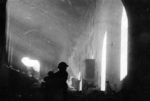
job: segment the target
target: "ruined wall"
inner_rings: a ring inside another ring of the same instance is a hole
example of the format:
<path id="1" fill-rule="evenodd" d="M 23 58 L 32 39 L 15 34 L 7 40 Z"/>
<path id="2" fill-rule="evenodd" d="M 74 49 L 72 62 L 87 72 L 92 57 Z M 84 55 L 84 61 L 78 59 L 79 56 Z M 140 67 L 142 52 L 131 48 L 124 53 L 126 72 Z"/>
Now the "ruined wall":
<path id="1" fill-rule="evenodd" d="M 84 78 L 85 73 L 85 65 L 84 60 L 87 59 L 95 59 L 96 61 L 95 80 L 95 84 L 99 85 L 100 87 L 101 73 L 101 68 L 102 48 L 105 31 L 106 33 L 106 30 L 108 35 L 107 40 L 107 64 L 106 69 L 107 67 L 106 74 L 106 80 L 108 80 L 111 84 L 112 85 L 117 84 L 119 87 L 120 83 L 120 79 L 119 81 L 120 75 L 120 54 L 121 36 L 121 24 L 122 10 L 123 6 L 121 1 L 119 0 L 111 0 L 113 1 L 108 0 L 104 0 L 102 1 L 97 3 L 96 8 L 94 14 L 90 20 L 88 24 L 88 26 L 85 32 L 88 35 L 82 36 L 77 40 L 77 44 L 76 45 L 75 50 L 69 60 L 71 62 L 69 62 L 72 69 L 74 75 L 77 76 L 80 71 L 81 71 Z"/>

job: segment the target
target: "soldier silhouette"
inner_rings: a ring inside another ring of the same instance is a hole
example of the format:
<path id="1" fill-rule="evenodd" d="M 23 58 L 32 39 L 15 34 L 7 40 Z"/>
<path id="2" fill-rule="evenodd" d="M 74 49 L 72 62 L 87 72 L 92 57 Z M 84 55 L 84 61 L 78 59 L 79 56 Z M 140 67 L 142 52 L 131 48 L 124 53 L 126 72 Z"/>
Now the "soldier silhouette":
<path id="1" fill-rule="evenodd" d="M 43 92 L 45 96 L 45 99 L 46 101 L 53 100 L 53 87 L 54 83 L 53 85 L 54 81 L 54 72 L 53 71 L 49 71 L 48 74 L 49 75 L 45 77 L 44 80 L 45 81 L 42 87 L 42 88 L 44 91 Z"/>
<path id="2" fill-rule="evenodd" d="M 56 94 L 57 97 L 55 98 L 58 98 L 58 96 L 61 97 L 63 97 L 58 100 L 65 101 L 67 100 L 67 91 L 68 85 L 67 84 L 68 74 L 66 70 L 68 66 L 65 62 L 60 62 L 62 63 L 59 63 L 58 67 L 59 71 L 54 74 L 56 79 L 54 80 L 57 80 L 56 85 L 57 87 L 55 88 L 58 88 L 58 92 Z"/>
<path id="3" fill-rule="evenodd" d="M 57 68 L 59 69 L 59 71 L 55 73 L 51 71 L 49 73 L 48 71 L 48 76 L 44 78 L 45 84 L 45 97 L 47 101 L 66 101 L 67 99 L 67 90 L 68 86 L 67 84 L 68 74 L 66 70 L 68 66 L 65 62 L 61 62 L 61 64 L 60 62 Z"/>

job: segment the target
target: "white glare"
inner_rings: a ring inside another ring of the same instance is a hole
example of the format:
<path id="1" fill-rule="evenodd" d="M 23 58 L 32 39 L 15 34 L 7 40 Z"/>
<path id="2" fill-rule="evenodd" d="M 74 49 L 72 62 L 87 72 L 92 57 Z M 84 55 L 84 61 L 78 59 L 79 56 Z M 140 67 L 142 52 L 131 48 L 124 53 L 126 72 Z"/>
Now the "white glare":
<path id="1" fill-rule="evenodd" d="M 82 91 L 82 80 L 81 78 L 80 82 L 79 86 L 80 84 L 79 91 Z"/>
<path id="2" fill-rule="evenodd" d="M 107 32 L 105 32 L 104 40 L 103 41 L 102 54 L 102 61 L 101 65 L 102 63 L 101 68 L 101 90 L 104 91 L 105 91 L 105 87 L 106 77 L 106 53 L 107 41 L 106 43 L 107 39 Z"/>
<path id="3" fill-rule="evenodd" d="M 94 55 L 93 56 L 92 54 L 91 59 L 94 59 Z"/>
<path id="4" fill-rule="evenodd" d="M 79 91 L 83 90 L 82 89 L 82 83 L 81 72 L 79 72 L 78 76 L 78 80 L 80 80 L 79 85 Z"/>
<path id="5" fill-rule="evenodd" d="M 127 74 L 127 48 L 128 50 L 127 46 L 128 47 L 127 43 L 128 45 L 127 39 L 128 41 L 128 22 L 126 12 L 124 6 L 123 9 L 122 15 L 121 28 L 121 59 L 120 63 L 121 61 L 120 66 L 120 80 L 123 80 Z"/>
<path id="6" fill-rule="evenodd" d="M 40 65 L 39 61 L 30 59 L 31 58 L 25 57 L 23 58 L 21 59 L 23 60 L 21 60 L 23 64 L 29 68 L 31 68 L 31 67 L 37 72 L 41 71 L 40 70 Z"/>

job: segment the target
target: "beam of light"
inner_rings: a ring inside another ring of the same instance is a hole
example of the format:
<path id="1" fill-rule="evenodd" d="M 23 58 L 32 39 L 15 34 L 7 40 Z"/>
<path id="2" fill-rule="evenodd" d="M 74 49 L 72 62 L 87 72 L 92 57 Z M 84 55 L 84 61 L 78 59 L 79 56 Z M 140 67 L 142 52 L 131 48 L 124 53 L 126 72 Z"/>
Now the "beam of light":
<path id="1" fill-rule="evenodd" d="M 77 78 L 78 78 L 79 81 L 81 78 L 81 72 L 80 71 Z"/>
<path id="2" fill-rule="evenodd" d="M 32 67 L 36 72 L 40 72 L 40 62 L 36 60 L 33 60 L 27 57 L 23 57 L 22 60 L 21 60 L 24 65 L 28 67 L 26 68 L 31 68 Z"/>
<path id="3" fill-rule="evenodd" d="M 127 42 L 128 38 L 128 22 L 126 12 L 124 6 L 123 8 L 122 16 L 121 25 L 121 53 L 120 68 L 120 80 L 123 80 L 127 74 L 127 56 L 128 44 L 128 40 Z"/>
<path id="4" fill-rule="evenodd" d="M 81 78 L 80 82 L 79 86 L 80 84 L 79 91 L 82 91 L 82 80 Z"/>
<path id="5" fill-rule="evenodd" d="M 82 91 L 82 83 L 81 72 L 79 72 L 78 76 L 78 80 L 80 80 L 79 85 L 79 91 Z"/>
<path id="6" fill-rule="evenodd" d="M 102 54 L 102 61 L 101 65 L 102 63 L 101 68 L 101 90 L 104 91 L 105 91 L 106 75 L 106 54 L 107 40 L 107 32 L 105 32 L 104 40 L 103 41 Z"/>
<path id="7" fill-rule="evenodd" d="M 13 50 L 13 46 L 12 39 L 12 34 L 10 28 L 10 15 L 11 9 L 8 9 L 8 13 L 7 22 L 6 37 L 6 50 L 8 55 L 7 59 L 8 58 L 9 67 L 10 66 L 12 66 Z"/>
<path id="8" fill-rule="evenodd" d="M 6 49 L 8 56 L 8 63 L 10 59 L 9 51 L 10 53 L 10 46 L 9 48 L 10 45 L 9 40 L 10 42 L 9 38 L 10 34 L 10 27 L 9 29 L 10 23 L 9 22 L 10 18 L 11 17 L 7 17 L 7 26 L 6 39 Z M 8 9 L 8 16 L 10 15 L 10 9 Z"/>

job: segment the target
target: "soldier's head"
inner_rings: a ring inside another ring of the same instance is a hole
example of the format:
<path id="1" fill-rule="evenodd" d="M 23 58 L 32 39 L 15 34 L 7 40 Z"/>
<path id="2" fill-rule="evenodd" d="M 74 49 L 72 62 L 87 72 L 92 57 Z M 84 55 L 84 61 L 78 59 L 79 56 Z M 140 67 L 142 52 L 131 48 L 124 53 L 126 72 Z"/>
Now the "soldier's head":
<path id="1" fill-rule="evenodd" d="M 53 71 L 49 71 L 48 74 L 48 76 L 52 76 L 54 74 Z"/>
<path id="2" fill-rule="evenodd" d="M 59 70 L 66 70 L 68 66 L 65 62 L 60 62 L 58 66 Z"/>

